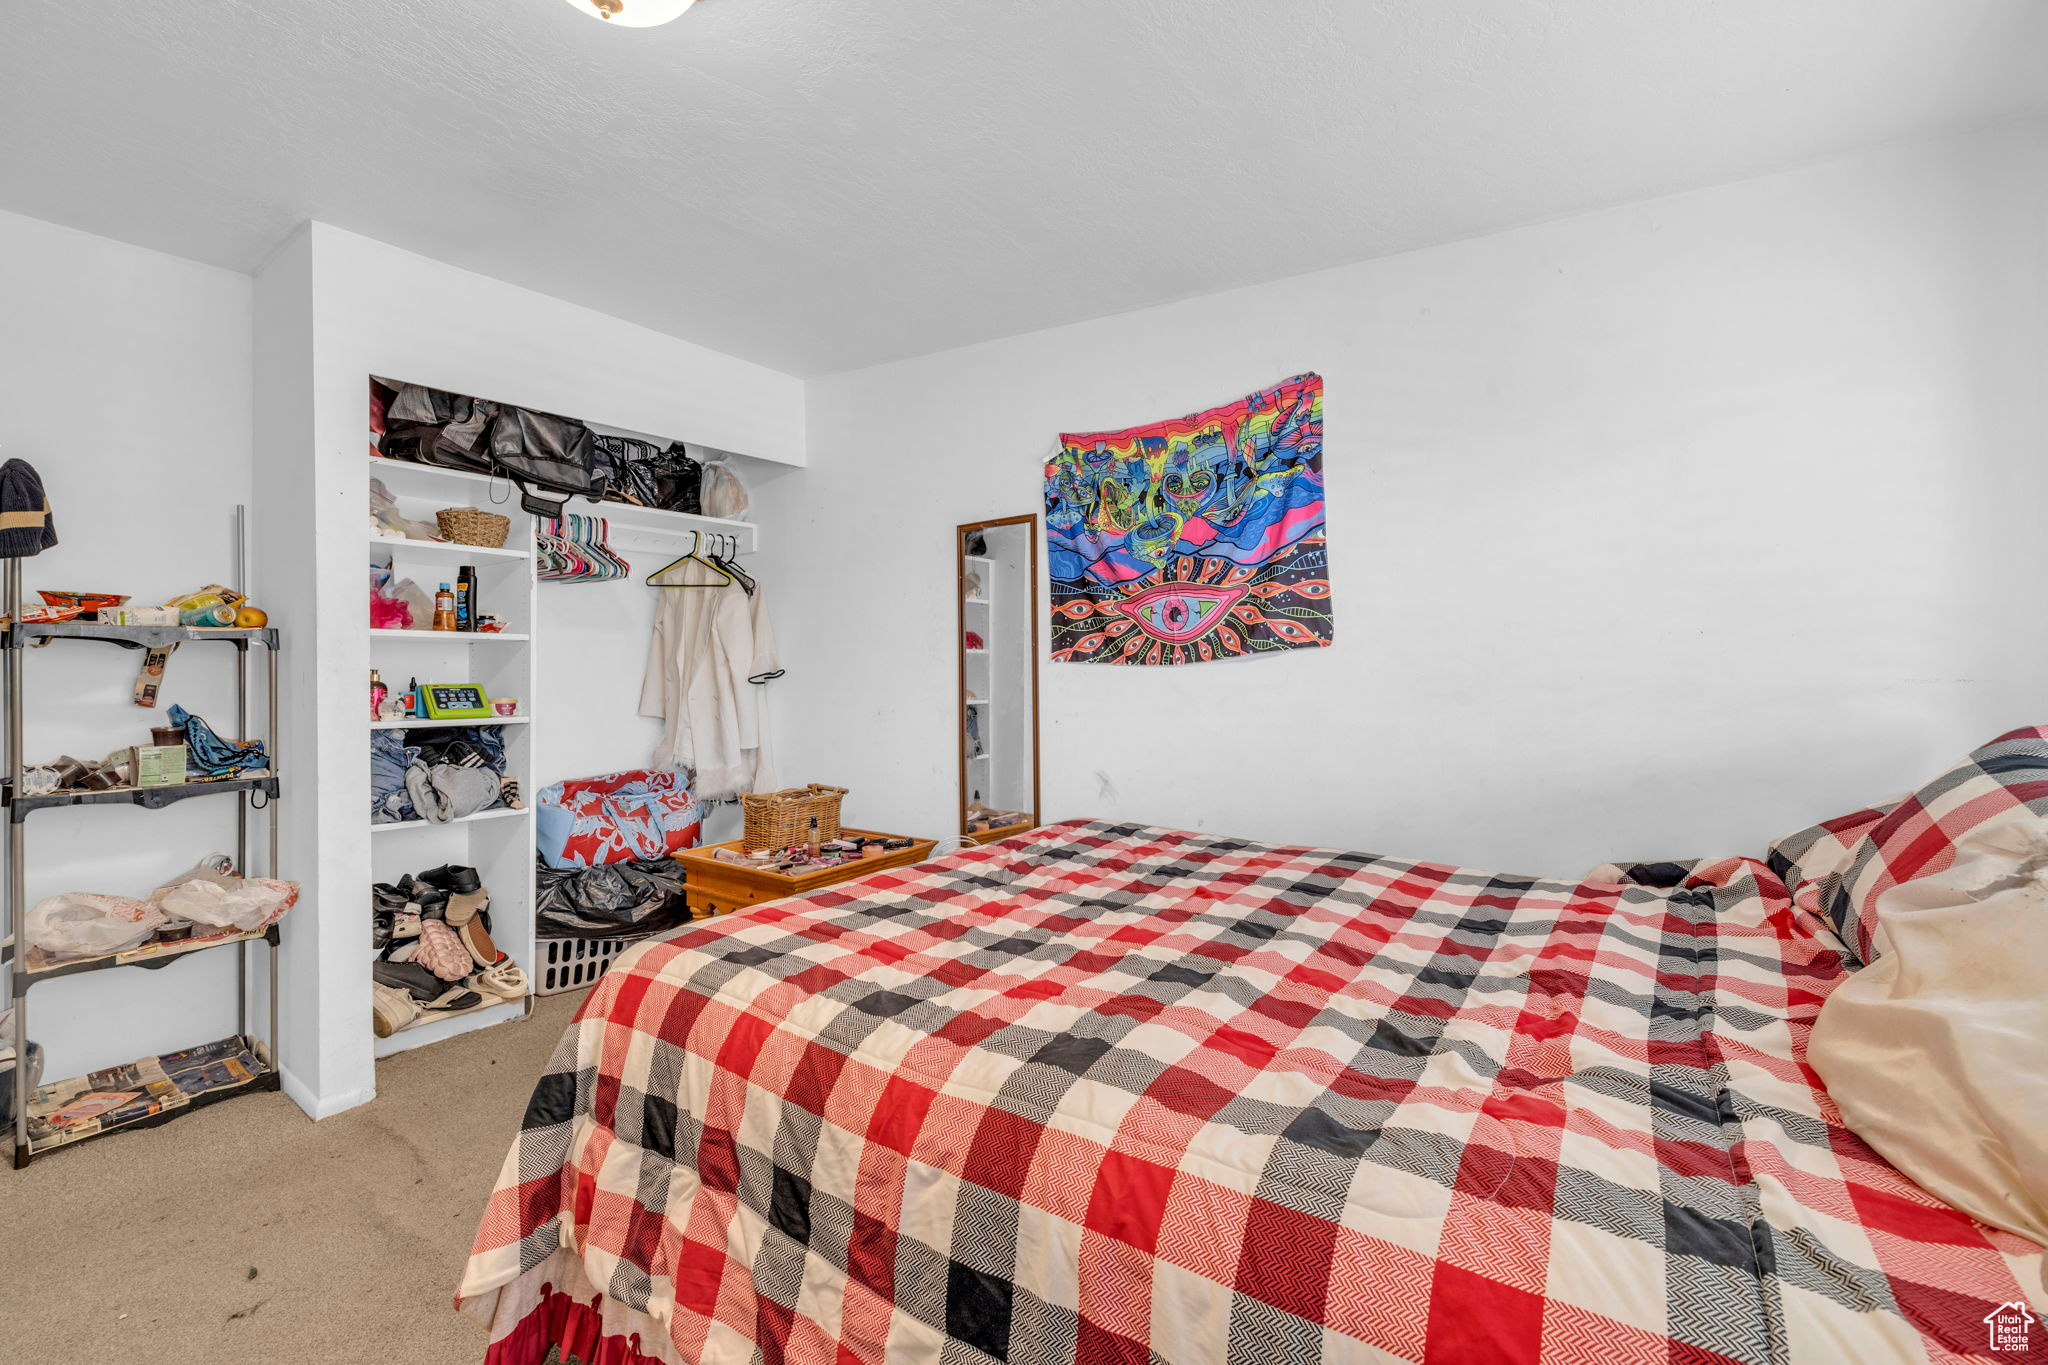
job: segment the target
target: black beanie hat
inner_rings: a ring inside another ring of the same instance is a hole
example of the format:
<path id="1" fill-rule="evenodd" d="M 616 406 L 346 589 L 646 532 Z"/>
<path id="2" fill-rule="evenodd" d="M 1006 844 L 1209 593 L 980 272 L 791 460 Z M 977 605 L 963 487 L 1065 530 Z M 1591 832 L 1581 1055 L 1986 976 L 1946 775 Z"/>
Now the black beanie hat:
<path id="1" fill-rule="evenodd" d="M 45 493 L 38 472 L 24 460 L 13 458 L 0 465 L 0 557 L 16 558 L 34 555 L 59 543 Z"/>

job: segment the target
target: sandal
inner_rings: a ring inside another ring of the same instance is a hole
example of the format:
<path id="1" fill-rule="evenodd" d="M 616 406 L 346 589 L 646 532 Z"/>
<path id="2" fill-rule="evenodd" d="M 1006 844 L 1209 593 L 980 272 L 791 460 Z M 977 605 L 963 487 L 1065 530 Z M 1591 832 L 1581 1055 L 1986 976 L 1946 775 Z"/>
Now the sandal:
<path id="1" fill-rule="evenodd" d="M 528 994 L 528 982 L 523 970 L 507 956 L 469 978 L 464 984 L 476 991 L 508 1001 L 521 1000 Z"/>
<path id="2" fill-rule="evenodd" d="M 459 986 L 453 988 L 422 1008 L 422 1016 L 440 1013 L 453 1013 L 471 1009 L 483 1003 L 483 998 L 477 992 Z"/>
<path id="3" fill-rule="evenodd" d="M 454 931 L 456 936 L 477 968 L 490 968 L 506 956 L 496 946 L 490 936 L 484 918 L 479 916 L 467 921 Z"/>

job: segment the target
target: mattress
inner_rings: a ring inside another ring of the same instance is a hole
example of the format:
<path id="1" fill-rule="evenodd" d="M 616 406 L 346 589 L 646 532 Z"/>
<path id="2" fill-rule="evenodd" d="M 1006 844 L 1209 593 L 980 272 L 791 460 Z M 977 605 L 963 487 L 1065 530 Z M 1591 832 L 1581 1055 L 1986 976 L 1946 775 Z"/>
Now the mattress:
<path id="1" fill-rule="evenodd" d="M 1987 1317 L 2040 1300 L 2042 1249 L 1950 1210 L 1905 1179 L 1847 1130 L 1803 1056 L 1814 1013 L 1848 969 L 1839 943 L 1754 859 L 1694 865 L 1678 887 L 1533 879 L 1331 849 L 1278 846 L 1126 824 L 1073 822 L 692 927 L 630 950 L 594 988 L 537 1086 L 459 1284 L 458 1305 L 490 1326 L 492 1365 L 537 1365 L 556 1347 L 588 1365 L 745 1362 L 1294 1365 L 1298 1362 L 1905 1362 L 2020 1358 L 1989 1351 Z"/>

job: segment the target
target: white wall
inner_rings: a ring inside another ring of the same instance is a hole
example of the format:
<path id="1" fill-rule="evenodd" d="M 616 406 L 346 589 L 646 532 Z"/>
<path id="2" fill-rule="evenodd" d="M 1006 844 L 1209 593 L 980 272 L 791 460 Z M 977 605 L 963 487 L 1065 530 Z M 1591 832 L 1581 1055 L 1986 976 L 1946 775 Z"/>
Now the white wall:
<path id="1" fill-rule="evenodd" d="M 364 1102 L 374 1094 L 365 903 L 369 883 L 368 752 L 362 718 L 370 663 L 365 595 L 369 375 L 375 374 L 742 452 L 762 468 L 804 463 L 803 385 L 799 379 L 314 222 L 303 228 L 256 279 L 258 501 L 264 532 L 258 566 L 288 585 L 275 602 L 286 625 L 318 621 L 324 627 L 289 652 L 287 846 L 315 887 L 286 937 L 283 1053 L 286 1091 L 317 1116 Z M 621 709 L 636 706 L 652 616 L 645 589 L 548 589 L 541 610 L 533 720 L 539 781 L 644 763 L 653 725 Z"/>
<path id="2" fill-rule="evenodd" d="M 1542 873 L 1577 873 L 1601 858 L 1759 851 L 1772 836 L 1907 788 L 2000 727 L 2046 719 L 2041 598 L 2044 130 L 2036 126 L 1902 149 L 811 382 L 809 470 L 771 485 L 763 518 L 790 549 L 777 560 L 790 777 L 844 783 L 858 824 L 939 833 L 954 819 L 952 525 L 1041 507 L 1041 463 L 1060 432 L 1114 428 L 1200 410 L 1309 369 L 1326 376 L 1326 472 L 1337 631 L 1333 649 L 1167 670 L 1044 666 L 1044 816 L 1104 816 Z"/>
<path id="3" fill-rule="evenodd" d="M 210 582 L 232 581 L 231 506 L 249 499 L 251 356 L 249 278 L 15 215 L 0 212 L 0 457 L 20 457 L 37 466 L 54 510 L 60 544 L 23 564 L 25 589 L 102 589 L 157 603 Z M 47 982 L 30 992 L 30 1035 L 47 1049 L 46 1077 L 56 1079 L 229 1035 L 235 1031 L 233 954 L 215 951 L 156 970 L 124 968 Z M 30 710 L 23 751 L 32 762 L 65 752 L 95 760 L 118 746 L 143 742 L 174 701 L 233 732 L 233 651 L 223 646 L 186 647 L 170 660 L 160 709 L 134 707 L 131 691 L 141 656 L 112 646 L 77 644 L 30 652 L 23 661 Z M 158 811 L 108 806 L 39 812 L 26 823 L 29 900 L 72 889 L 142 895 L 207 852 L 234 850 L 233 800 L 192 800 Z"/>

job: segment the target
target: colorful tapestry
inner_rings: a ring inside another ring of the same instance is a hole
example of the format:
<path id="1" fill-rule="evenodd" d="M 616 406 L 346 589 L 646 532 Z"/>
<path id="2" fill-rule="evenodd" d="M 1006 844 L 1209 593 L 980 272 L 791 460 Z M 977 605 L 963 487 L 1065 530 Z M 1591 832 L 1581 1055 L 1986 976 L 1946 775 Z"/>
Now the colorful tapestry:
<path id="1" fill-rule="evenodd" d="M 1334 631 L 1324 524 L 1321 378 L 1307 373 L 1231 404 L 1189 416 L 1117 432 L 1061 435 L 1061 451 L 1046 468 L 1048 556 L 1052 601 L 1052 658 L 1056 661 L 1165 666 L 1329 645 Z"/>

